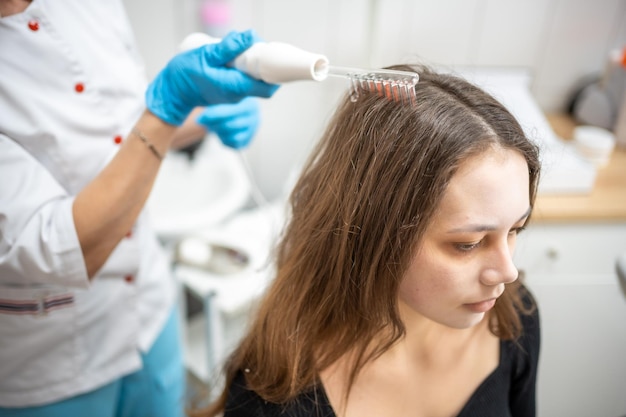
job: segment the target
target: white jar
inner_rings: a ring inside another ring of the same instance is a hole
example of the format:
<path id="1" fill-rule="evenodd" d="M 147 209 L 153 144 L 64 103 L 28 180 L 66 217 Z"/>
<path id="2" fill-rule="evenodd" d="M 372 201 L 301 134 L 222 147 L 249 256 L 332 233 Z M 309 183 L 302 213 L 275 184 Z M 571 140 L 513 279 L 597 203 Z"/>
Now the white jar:
<path id="1" fill-rule="evenodd" d="M 606 165 L 615 146 L 615 137 L 613 133 L 606 129 L 595 126 L 587 125 L 575 127 L 573 136 L 577 152 L 584 158 L 589 160 L 598 168 Z"/>

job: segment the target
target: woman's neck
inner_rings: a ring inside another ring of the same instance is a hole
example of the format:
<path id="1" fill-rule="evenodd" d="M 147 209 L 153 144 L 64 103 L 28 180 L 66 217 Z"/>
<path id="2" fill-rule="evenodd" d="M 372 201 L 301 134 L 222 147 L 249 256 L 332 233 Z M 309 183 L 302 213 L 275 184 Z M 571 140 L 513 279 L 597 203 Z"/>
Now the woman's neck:
<path id="1" fill-rule="evenodd" d="M 32 0 L 0 0 L 0 17 L 5 17 L 23 12 L 30 4 Z"/>

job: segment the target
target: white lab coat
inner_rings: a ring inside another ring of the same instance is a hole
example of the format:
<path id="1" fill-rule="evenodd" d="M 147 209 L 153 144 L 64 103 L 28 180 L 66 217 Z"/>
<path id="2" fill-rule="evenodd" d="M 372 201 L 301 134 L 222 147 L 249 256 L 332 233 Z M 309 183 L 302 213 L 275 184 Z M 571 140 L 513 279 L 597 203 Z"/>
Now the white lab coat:
<path id="1" fill-rule="evenodd" d="M 141 367 L 139 352 L 148 350 L 162 328 L 173 305 L 176 289 L 166 257 L 149 225 L 149 219 L 144 212 L 94 279 L 88 280 L 72 217 L 72 205 L 75 196 L 117 152 L 119 139 L 126 135 L 144 108 L 145 75 L 121 0 L 34 0 L 24 13 L 0 18 L 0 406 L 24 406 L 48 403 L 94 389 Z"/>

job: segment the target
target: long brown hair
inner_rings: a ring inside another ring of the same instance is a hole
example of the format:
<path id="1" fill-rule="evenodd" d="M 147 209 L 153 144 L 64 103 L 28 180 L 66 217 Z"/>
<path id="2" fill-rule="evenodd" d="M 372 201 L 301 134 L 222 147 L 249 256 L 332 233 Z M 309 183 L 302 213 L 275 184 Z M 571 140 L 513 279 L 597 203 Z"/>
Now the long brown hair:
<path id="1" fill-rule="evenodd" d="M 500 103 L 480 89 L 460 78 L 436 73 L 424 67 L 396 66 L 392 68 L 419 72 L 420 79 L 416 87 L 416 105 L 409 105 L 390 101 L 372 94 L 362 96 L 354 103 L 347 96 L 339 106 L 325 133 L 311 155 L 292 193 L 290 219 L 277 250 L 275 279 L 267 291 L 248 332 L 226 364 L 226 386 L 221 396 L 203 415 L 213 416 L 223 411 L 228 388 L 236 373 L 245 369 L 248 387 L 269 402 L 286 403 L 316 383 L 320 372 L 348 353 L 355 354 L 350 384 L 363 365 L 386 350 L 405 333 L 397 308 L 398 285 L 450 180 L 462 162 L 495 146 L 518 151 L 527 160 L 530 181 L 529 200 L 534 205 L 540 166 L 537 147 L 526 138 L 518 122 Z M 492 332 L 502 339 L 515 339 L 521 333 L 519 314 L 523 309 L 517 282 L 508 286 L 490 316 Z"/>

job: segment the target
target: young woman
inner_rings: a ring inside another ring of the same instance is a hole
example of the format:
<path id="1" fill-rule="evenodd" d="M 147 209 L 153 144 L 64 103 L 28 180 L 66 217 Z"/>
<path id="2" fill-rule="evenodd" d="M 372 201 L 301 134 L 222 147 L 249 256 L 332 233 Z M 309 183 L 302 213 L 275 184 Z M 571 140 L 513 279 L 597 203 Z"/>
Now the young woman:
<path id="1" fill-rule="evenodd" d="M 462 79 L 421 68 L 399 66 L 394 68 L 419 72 L 415 105 L 399 103 L 369 93 L 354 102 L 344 99 L 305 168 L 292 194 L 290 219 L 277 252 L 277 273 L 246 335 L 225 366 L 226 387 L 217 401 L 199 415 L 234 417 L 253 416 L 404 417 L 535 416 L 535 385 L 539 343 L 538 315 L 532 297 L 518 279 L 518 272 L 511 260 L 517 236 L 528 221 L 535 199 L 540 168 L 537 147 L 527 139 L 513 116 L 491 96 Z"/>

